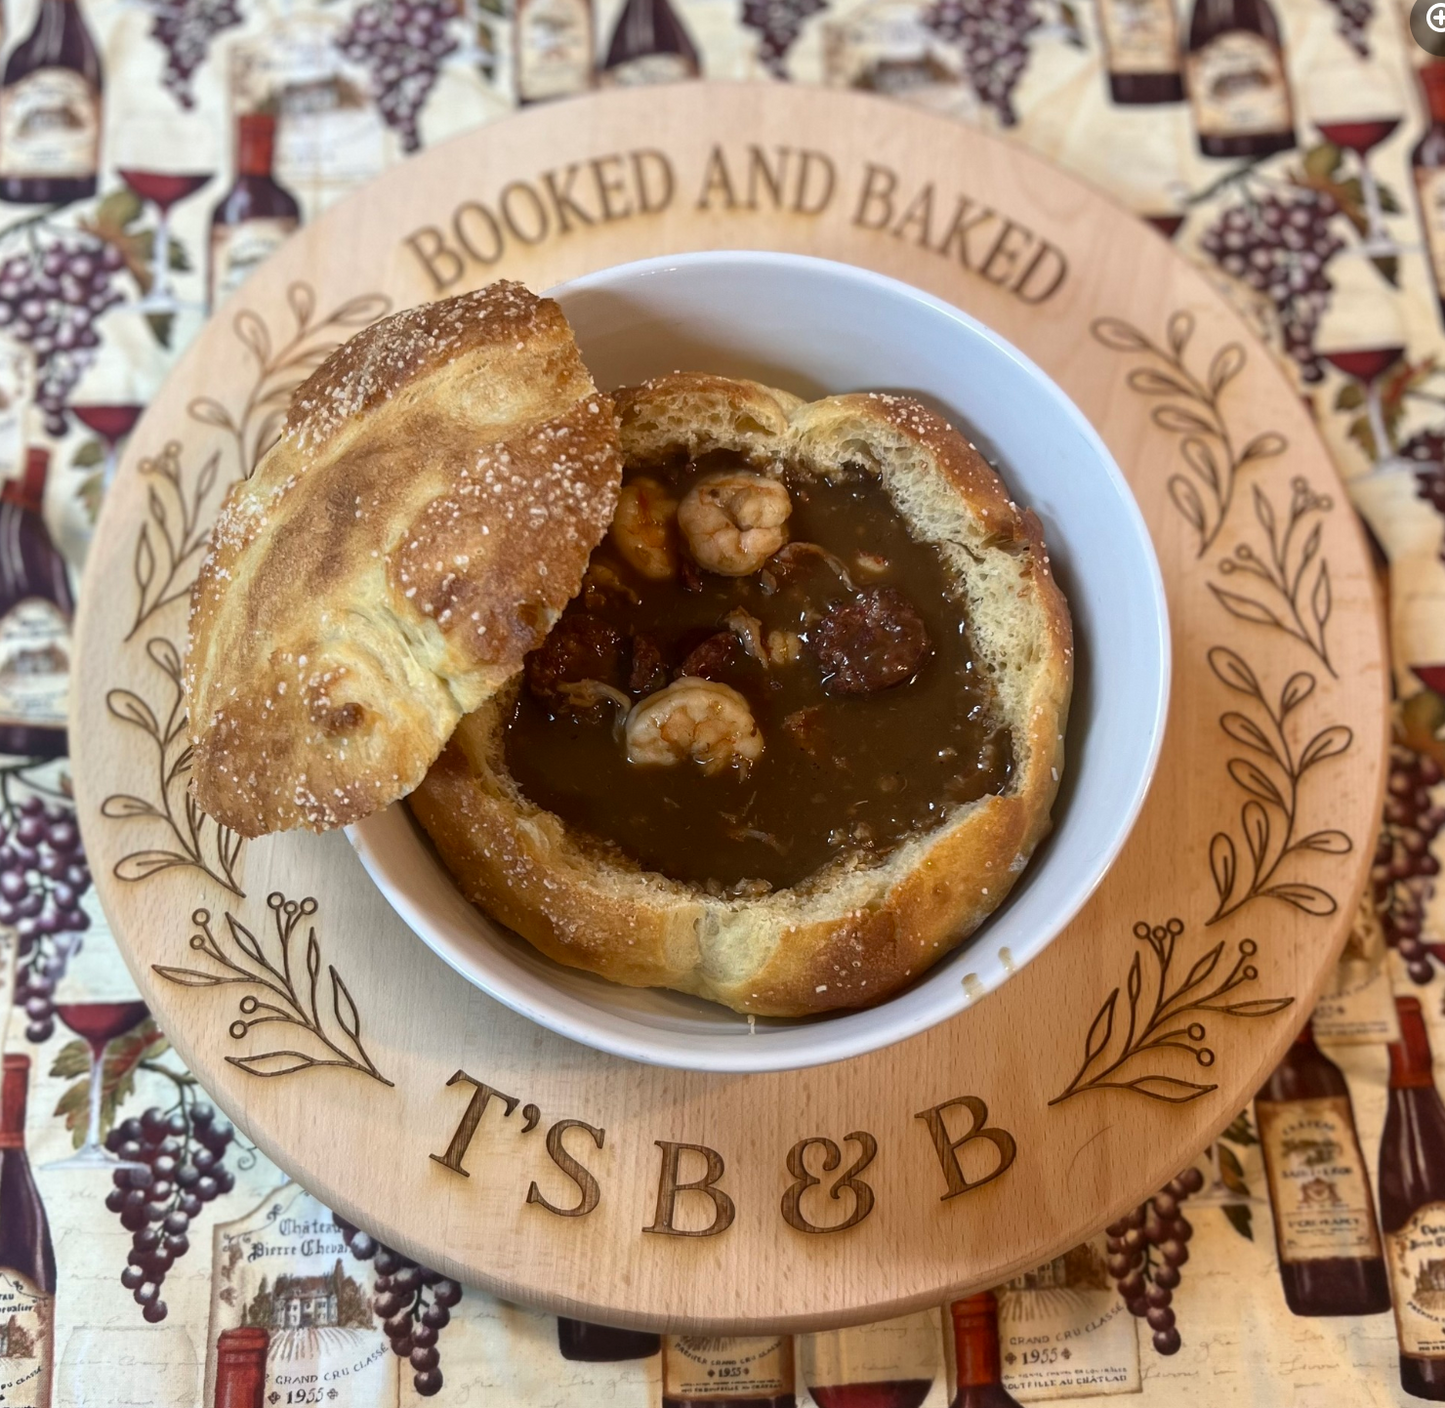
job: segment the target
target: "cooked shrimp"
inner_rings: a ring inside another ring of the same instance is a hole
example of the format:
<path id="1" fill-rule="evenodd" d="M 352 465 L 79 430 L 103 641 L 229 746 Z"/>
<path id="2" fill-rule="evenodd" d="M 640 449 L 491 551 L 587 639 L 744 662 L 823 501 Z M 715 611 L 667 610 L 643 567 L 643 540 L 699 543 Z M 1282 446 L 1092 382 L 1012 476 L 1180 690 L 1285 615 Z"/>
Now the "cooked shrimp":
<path id="1" fill-rule="evenodd" d="M 787 522 L 791 512 L 791 501 L 784 485 L 778 479 L 748 471 L 724 471 L 706 475 L 693 484 L 677 509 L 677 520 L 694 559 L 704 569 L 726 576 L 747 576 L 760 568 L 787 540 Z"/>
<path id="2" fill-rule="evenodd" d="M 696 762 L 709 777 L 730 767 L 745 773 L 763 752 L 764 741 L 745 698 L 729 686 L 685 675 L 634 706 L 626 719 L 625 732 L 628 761 L 641 766 L 670 766 L 689 760 Z"/>
<path id="3" fill-rule="evenodd" d="M 679 505 L 663 485 L 654 479 L 643 476 L 623 485 L 610 531 L 613 543 L 626 561 L 643 576 L 653 580 L 667 580 L 677 575 L 678 555 L 674 527 Z"/>

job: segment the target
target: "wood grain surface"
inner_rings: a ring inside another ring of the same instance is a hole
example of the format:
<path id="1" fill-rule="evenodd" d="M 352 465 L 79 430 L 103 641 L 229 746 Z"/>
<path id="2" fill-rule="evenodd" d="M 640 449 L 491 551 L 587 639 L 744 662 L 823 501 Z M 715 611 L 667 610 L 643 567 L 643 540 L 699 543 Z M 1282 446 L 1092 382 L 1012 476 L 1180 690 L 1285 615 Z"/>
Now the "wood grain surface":
<path id="1" fill-rule="evenodd" d="M 71 738 L 85 839 L 105 909 L 147 1001 L 187 1062 L 253 1140 L 329 1205 L 421 1260 L 506 1296 L 590 1319 L 690 1329 L 804 1328 L 884 1318 L 1008 1276 L 1072 1245 L 1165 1181 L 1245 1104 L 1303 1019 L 1343 943 L 1374 845 L 1384 771 L 1387 677 L 1369 556 L 1328 457 L 1288 382 L 1221 299 L 1159 236 L 1080 182 L 1003 140 L 864 95 L 765 85 L 694 85 L 603 94 L 524 113 L 429 151 L 333 209 L 254 276 L 196 340 L 134 434 L 89 559 L 80 612 Z M 1016 343 L 1061 384 L 1096 425 L 1130 479 L 1158 548 L 1169 594 L 1176 674 L 1165 751 L 1140 823 L 1096 896 L 1042 956 L 957 1018 L 904 1044 L 843 1064 L 794 1073 L 737 1077 L 668 1072 L 599 1055 L 531 1025 L 465 984 L 412 935 L 377 895 L 342 836 L 286 835 L 243 844 L 185 805 L 185 736 L 177 682 L 188 586 L 221 496 L 272 438 L 290 390 L 331 346 L 383 311 L 508 276 L 540 289 L 583 272 L 646 255 L 705 248 L 767 248 L 825 255 L 900 277 L 964 308 Z"/>

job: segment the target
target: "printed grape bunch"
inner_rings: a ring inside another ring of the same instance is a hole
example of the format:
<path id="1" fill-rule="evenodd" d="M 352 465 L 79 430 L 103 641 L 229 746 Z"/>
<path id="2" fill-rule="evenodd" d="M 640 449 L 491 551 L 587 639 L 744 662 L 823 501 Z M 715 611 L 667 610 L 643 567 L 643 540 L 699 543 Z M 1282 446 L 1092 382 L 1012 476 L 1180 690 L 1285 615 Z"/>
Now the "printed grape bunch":
<path id="1" fill-rule="evenodd" d="M 333 1213 L 335 1222 L 353 1256 L 374 1263 L 374 1311 L 381 1319 L 392 1350 L 399 1358 L 407 1359 L 414 1371 L 413 1384 L 420 1397 L 435 1396 L 443 1386 L 437 1343 L 439 1332 L 449 1323 L 451 1310 L 463 1297 L 460 1284 L 410 1260 Z"/>
<path id="2" fill-rule="evenodd" d="M 120 1275 L 121 1284 L 131 1291 L 147 1322 L 158 1323 L 167 1317 L 167 1303 L 160 1298 L 160 1288 L 172 1264 L 189 1250 L 189 1226 L 205 1205 L 234 1187 L 234 1175 L 222 1160 L 235 1135 L 232 1127 L 207 1104 L 183 1101 L 170 1112 L 152 1106 L 139 1118 L 129 1118 L 112 1128 L 105 1141 L 107 1148 L 125 1162 L 113 1174 L 114 1187 L 106 1197 L 106 1206 L 133 1235 L 127 1266 Z"/>
<path id="3" fill-rule="evenodd" d="M 9 824 L 0 843 L 0 925 L 14 928 L 18 937 L 19 955 L 13 1002 L 26 1011 L 26 1039 L 39 1045 L 54 1034 L 54 993 L 90 922 L 79 901 L 92 882 L 71 805 L 32 795 L 9 809 Z"/>
<path id="4" fill-rule="evenodd" d="M 1180 1209 L 1183 1202 L 1203 1186 L 1204 1178 L 1199 1168 L 1187 1168 L 1150 1199 L 1107 1228 L 1107 1268 L 1131 1314 L 1146 1321 L 1153 1333 L 1152 1344 L 1160 1355 L 1173 1355 L 1182 1345 L 1171 1303 L 1173 1290 L 1180 1284 L 1180 1268 L 1188 1261 L 1188 1244 L 1194 1229 Z"/>

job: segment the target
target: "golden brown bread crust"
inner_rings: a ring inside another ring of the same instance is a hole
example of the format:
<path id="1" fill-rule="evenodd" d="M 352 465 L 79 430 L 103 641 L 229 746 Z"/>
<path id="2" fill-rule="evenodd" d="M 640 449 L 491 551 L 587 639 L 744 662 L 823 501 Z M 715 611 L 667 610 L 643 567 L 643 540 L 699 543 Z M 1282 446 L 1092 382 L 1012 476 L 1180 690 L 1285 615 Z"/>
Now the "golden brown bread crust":
<path id="1" fill-rule="evenodd" d="M 626 461 L 642 463 L 671 449 L 735 448 L 807 472 L 846 462 L 875 468 L 916 536 L 937 543 L 962 587 L 977 652 L 988 663 L 1014 740 L 1015 771 L 1008 791 L 961 807 L 944 826 L 905 842 L 878 864 L 855 858 L 834 863 L 799 886 L 757 898 L 729 900 L 643 870 L 615 850 L 581 835 L 522 796 L 504 767 L 503 732 L 518 685 L 514 683 L 465 720 L 409 803 L 467 897 L 554 959 L 629 985 L 675 987 L 759 1015 L 796 1016 L 876 1003 L 913 980 L 963 940 L 1001 902 L 1045 833 L 1063 762 L 1063 740 L 1072 681 L 1072 635 L 1067 606 L 1054 580 L 1037 518 L 1013 505 L 999 479 L 971 444 L 939 418 L 907 398 L 859 394 L 810 403 L 753 384 L 679 374 L 616 394 Z"/>
<path id="2" fill-rule="evenodd" d="M 611 399 L 597 393 L 559 308 L 516 284 L 504 283 L 398 314 L 359 333 L 331 355 L 295 393 L 281 439 L 227 498 L 193 591 L 185 682 L 193 748 L 192 791 L 205 812 L 245 836 L 303 826 L 321 831 L 365 817 L 415 787 L 460 720 L 514 675 L 579 588 L 588 558 L 610 524 L 622 473 Z"/>

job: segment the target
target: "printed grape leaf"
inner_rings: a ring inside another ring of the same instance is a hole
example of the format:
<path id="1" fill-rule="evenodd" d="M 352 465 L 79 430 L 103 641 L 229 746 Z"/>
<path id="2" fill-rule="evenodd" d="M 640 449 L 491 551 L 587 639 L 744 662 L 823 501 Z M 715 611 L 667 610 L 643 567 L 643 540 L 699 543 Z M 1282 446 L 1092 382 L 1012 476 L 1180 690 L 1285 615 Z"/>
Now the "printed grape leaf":
<path id="1" fill-rule="evenodd" d="M 170 1048 L 169 1041 L 148 1015 L 134 1027 L 113 1039 L 105 1048 L 102 1068 L 100 1134 L 103 1139 L 114 1124 L 118 1107 L 133 1093 L 136 1072 L 142 1061 L 153 1061 Z M 67 1044 L 57 1056 L 49 1074 L 59 1077 L 80 1076 L 62 1095 L 54 1111 L 56 1116 L 63 1116 L 71 1134 L 73 1147 L 79 1148 L 87 1135 L 89 1116 L 90 1062 L 88 1045 L 81 1040 Z"/>
<path id="2" fill-rule="evenodd" d="M 1222 1205 L 1222 1210 L 1227 1220 L 1240 1235 L 1253 1241 L 1252 1218 L 1252 1208 L 1246 1204 L 1230 1204 Z"/>
<path id="3" fill-rule="evenodd" d="M 1227 1144 L 1217 1143 L 1216 1148 L 1222 1182 L 1229 1190 L 1247 1197 L 1250 1193 L 1239 1158 Z"/>
<path id="4" fill-rule="evenodd" d="M 1249 1117 L 1249 1113 L 1246 1109 L 1240 1111 L 1225 1129 L 1220 1137 L 1238 1145 L 1245 1146 L 1255 1145 L 1259 1143 Z"/>

